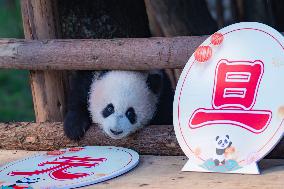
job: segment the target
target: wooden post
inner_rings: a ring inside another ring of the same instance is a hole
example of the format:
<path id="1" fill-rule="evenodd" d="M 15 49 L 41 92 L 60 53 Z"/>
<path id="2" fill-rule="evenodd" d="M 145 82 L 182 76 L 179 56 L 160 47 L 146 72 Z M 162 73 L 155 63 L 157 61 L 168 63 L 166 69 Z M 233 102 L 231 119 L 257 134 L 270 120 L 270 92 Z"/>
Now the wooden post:
<path id="1" fill-rule="evenodd" d="M 32 93 L 35 113 L 37 122 L 50 121 L 62 121 L 66 110 L 66 94 L 67 79 L 66 72 L 62 71 L 56 71 L 30 71 L 30 82 Z M 59 32 L 57 20 L 57 14 L 56 5 L 55 1 L 51 0 L 22 0 L 21 3 L 22 15 L 24 31 L 26 39 L 49 39 L 56 38 L 60 37 Z"/>

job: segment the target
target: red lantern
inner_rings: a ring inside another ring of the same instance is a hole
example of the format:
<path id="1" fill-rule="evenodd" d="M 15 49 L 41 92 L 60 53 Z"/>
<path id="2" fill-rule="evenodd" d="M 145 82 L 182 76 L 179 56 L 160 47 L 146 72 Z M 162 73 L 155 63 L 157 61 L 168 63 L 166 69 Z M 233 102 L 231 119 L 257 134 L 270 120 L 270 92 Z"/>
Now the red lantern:
<path id="1" fill-rule="evenodd" d="M 217 46 L 221 44 L 222 43 L 224 38 L 223 34 L 219 33 L 214 33 L 211 37 L 211 42 L 212 44 Z"/>
<path id="2" fill-rule="evenodd" d="M 209 60 L 211 58 L 212 54 L 212 48 L 209 46 L 199 46 L 196 50 L 194 54 L 195 59 L 200 62 L 205 62 Z"/>

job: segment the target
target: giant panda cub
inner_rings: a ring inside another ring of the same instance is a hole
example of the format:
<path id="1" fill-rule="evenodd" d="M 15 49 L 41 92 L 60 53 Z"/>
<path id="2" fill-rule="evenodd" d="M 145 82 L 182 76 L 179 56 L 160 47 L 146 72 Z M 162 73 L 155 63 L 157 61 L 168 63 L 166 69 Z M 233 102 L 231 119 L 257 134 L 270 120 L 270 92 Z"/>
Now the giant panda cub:
<path id="1" fill-rule="evenodd" d="M 92 122 L 98 125 L 106 135 L 114 139 L 120 139 L 128 136 L 150 123 L 153 124 L 172 124 L 172 110 L 173 92 L 169 80 L 164 71 L 158 70 L 145 72 L 123 71 L 78 71 L 72 76 L 71 83 L 71 89 L 68 101 L 68 111 L 64 120 L 64 131 L 68 138 L 75 140 L 81 139 L 89 128 Z"/>

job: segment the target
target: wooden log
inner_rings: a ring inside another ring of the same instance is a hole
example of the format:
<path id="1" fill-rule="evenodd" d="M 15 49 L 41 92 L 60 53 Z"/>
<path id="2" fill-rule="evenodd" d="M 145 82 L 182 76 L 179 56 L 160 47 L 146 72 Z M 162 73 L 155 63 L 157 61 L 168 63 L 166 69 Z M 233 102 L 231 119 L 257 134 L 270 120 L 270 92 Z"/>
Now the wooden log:
<path id="1" fill-rule="evenodd" d="M 111 39 L 107 40 L 99 39 L 81 40 L 77 39 L 61 40 L 43 40 L 39 41 L 33 40 L 18 40 L 14 39 L 0 40 L 0 68 L 26 69 L 33 70 L 71 70 L 116 69 L 139 70 L 171 68 L 183 68 L 190 56 L 195 50 L 208 36 L 193 36 L 190 37 L 156 38 L 141 38 Z M 43 87 L 42 90 L 37 92 L 42 93 L 52 93 L 52 91 L 47 91 Z M 56 97 L 53 101 L 57 102 Z M 47 102 L 43 104 L 49 104 Z"/>
<path id="2" fill-rule="evenodd" d="M 40 123 L 35 123 L 19 122 L 17 123 L 0 123 L 1 132 L 0 133 L 0 148 L 5 149 L 13 149 L 36 150 L 50 150 L 76 146 L 97 145 L 108 145 L 121 146 L 134 149 L 142 154 L 172 155 L 181 155 L 183 154 L 177 142 L 174 132 L 173 126 L 167 125 L 155 125 L 149 126 L 137 133 L 127 138 L 119 140 L 114 140 L 108 137 L 95 125 L 90 128 L 83 139 L 78 142 L 71 141 L 66 137 L 64 135 L 63 128 L 63 124 L 60 122 L 48 123 L 50 122 Z"/>
<path id="3" fill-rule="evenodd" d="M 33 99 L 34 109 L 37 122 L 50 121 L 62 121 L 66 110 L 66 91 L 68 90 L 67 73 L 63 71 L 30 71 L 30 82 Z M 24 31 L 26 39 L 45 39 L 60 38 L 59 27 L 57 12 L 56 1 L 54 0 L 21 0 L 21 4 L 23 23 Z M 36 59 L 32 64 L 38 64 Z"/>
<path id="4" fill-rule="evenodd" d="M 9 149 L 13 150 L 17 149 L 38 151 L 39 150 L 51 150 L 69 147 L 90 145 L 119 146 L 133 149 L 137 151 L 141 154 L 164 155 L 185 155 L 180 148 L 175 135 L 174 129 L 172 125 L 152 125 L 145 128 L 127 138 L 119 140 L 115 140 L 111 139 L 104 134 L 99 127 L 93 125 L 88 131 L 83 139 L 78 142 L 71 141 L 64 135 L 62 122 L 57 122 L 51 123 L 47 122 L 43 123 L 37 123 L 20 122 L 16 123 L 0 123 L 1 132 L 0 133 L 0 149 Z M 274 149 L 266 158 L 284 158 L 283 150 L 284 148 L 284 139 L 282 139 L 278 145 Z"/>

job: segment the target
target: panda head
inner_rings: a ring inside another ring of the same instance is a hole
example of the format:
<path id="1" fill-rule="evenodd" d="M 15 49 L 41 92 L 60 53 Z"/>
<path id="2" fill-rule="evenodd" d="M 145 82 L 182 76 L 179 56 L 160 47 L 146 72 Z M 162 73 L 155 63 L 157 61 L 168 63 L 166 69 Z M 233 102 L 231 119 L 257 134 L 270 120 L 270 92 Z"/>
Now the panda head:
<path id="1" fill-rule="evenodd" d="M 163 76 L 158 72 L 151 73 L 147 72 L 117 71 L 109 71 L 93 81 L 90 89 L 88 103 L 88 108 L 93 122 L 98 124 L 108 136 L 114 139 L 120 139 L 125 137 L 141 128 L 145 125 L 148 124 L 155 114 L 162 82 L 161 77 Z"/>
<path id="2" fill-rule="evenodd" d="M 226 136 L 217 136 L 216 139 L 216 143 L 215 141 L 216 148 L 221 149 L 226 149 L 230 144 L 230 142 L 229 135 L 224 135 Z"/>

